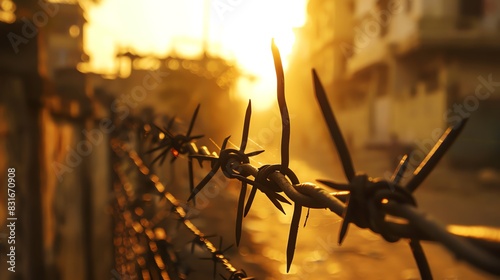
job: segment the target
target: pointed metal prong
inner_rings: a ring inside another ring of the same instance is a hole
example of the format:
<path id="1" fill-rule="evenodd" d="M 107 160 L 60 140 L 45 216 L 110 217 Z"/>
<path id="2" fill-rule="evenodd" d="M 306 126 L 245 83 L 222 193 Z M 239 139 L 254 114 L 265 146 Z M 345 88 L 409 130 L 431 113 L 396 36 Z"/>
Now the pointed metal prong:
<path id="1" fill-rule="evenodd" d="M 346 234 L 349 226 L 349 223 L 345 218 L 342 223 L 341 228 L 339 232 L 338 243 L 340 245 L 342 244 Z"/>
<path id="2" fill-rule="evenodd" d="M 283 69 L 282 62 L 279 50 L 276 45 L 273 38 L 271 46 L 275 67 L 277 82 L 277 96 L 282 122 L 282 128 L 281 151 L 281 170 L 283 173 L 287 167 L 288 169 L 289 161 L 289 153 L 290 131 L 290 119 L 286 102 L 285 95 L 284 70 Z"/>
<path id="3" fill-rule="evenodd" d="M 161 158 L 167 155 L 169 153 L 166 151 L 164 151 L 162 152 L 154 158 L 150 164 L 151 166 L 155 164 L 154 163 L 160 159 Z"/>
<path id="4" fill-rule="evenodd" d="M 202 179 L 202 181 L 198 184 L 190 195 L 188 199 L 189 202 L 192 198 L 194 198 L 197 193 L 202 190 L 205 185 L 209 182 L 218 170 L 220 167 L 220 162 L 218 161 L 216 161 L 213 167 L 210 172 L 206 175 L 206 177 Z"/>
<path id="5" fill-rule="evenodd" d="M 404 155 L 401 159 L 393 174 L 391 178 L 391 183 L 397 185 L 399 184 L 406 170 L 408 163 L 408 155 Z"/>
<path id="6" fill-rule="evenodd" d="M 301 214 L 302 210 L 302 206 L 296 203 L 295 202 L 294 209 L 294 210 L 290 227 L 289 238 L 288 236 L 287 253 L 287 272 L 289 272 L 294 255 L 296 244 Z"/>
<path id="7" fill-rule="evenodd" d="M 218 158 L 213 156 L 197 155 L 191 155 L 188 157 L 194 158 L 198 160 L 202 160 L 211 161 L 217 160 Z"/>
<path id="8" fill-rule="evenodd" d="M 214 156 L 196 155 L 190 155 L 189 157 L 197 159 L 201 168 L 203 167 L 202 163 L 204 162 L 202 161 L 210 161 L 212 163 L 217 160 L 218 160 L 218 158 Z"/>
<path id="9" fill-rule="evenodd" d="M 172 128 L 176 118 L 175 114 L 169 122 L 166 128 L 167 131 L 171 130 L 171 128 Z"/>
<path id="10" fill-rule="evenodd" d="M 163 154 L 161 160 L 160 161 L 160 165 L 163 165 L 163 163 L 166 158 L 168 154 L 167 150 L 168 151 L 167 149 Z"/>
<path id="11" fill-rule="evenodd" d="M 467 118 L 460 121 L 457 125 L 452 128 L 450 127 L 447 129 L 424 159 L 420 164 L 414 171 L 413 176 L 407 184 L 406 189 L 410 192 L 415 191 L 418 187 L 421 184 L 434 168 L 445 153 L 453 143 L 464 127 L 467 122 Z"/>
<path id="12" fill-rule="evenodd" d="M 256 151 L 245 154 L 246 156 L 251 157 L 256 156 L 264 152 L 264 150 L 260 150 Z"/>
<path id="13" fill-rule="evenodd" d="M 287 204 L 291 205 L 291 202 L 290 202 L 283 196 L 275 192 L 269 191 L 271 192 L 266 192 L 272 195 L 270 196 L 272 196 L 279 201 L 280 201 Z"/>
<path id="14" fill-rule="evenodd" d="M 283 197 L 276 193 L 271 191 L 263 191 L 264 193 L 268 198 L 275 206 L 276 208 L 286 215 L 286 213 L 283 207 L 278 200 L 284 199 Z M 286 199 L 284 200 L 288 203 L 289 203 Z M 261 190 L 262 192 L 262 189 Z"/>
<path id="15" fill-rule="evenodd" d="M 152 125 L 158 130 L 163 133 L 166 134 L 167 134 L 167 132 L 154 123 Z"/>
<path id="16" fill-rule="evenodd" d="M 335 144 L 337 149 L 343 166 L 344 172 L 349 182 L 353 179 L 355 175 L 355 171 L 350 154 L 342 134 L 331 107 L 327 98 L 326 92 L 314 68 L 312 71 L 316 98 L 318 102 L 327 125 L 331 136 Z"/>
<path id="17" fill-rule="evenodd" d="M 226 149 L 227 144 L 229 140 L 229 138 L 232 136 L 229 136 L 225 138 L 221 147 L 221 151 L 225 149 Z"/>
<path id="18" fill-rule="evenodd" d="M 349 205 L 350 203 L 350 197 L 348 197 L 346 202 L 346 206 L 345 210 L 343 214 L 343 219 L 339 233 L 338 242 L 339 246 L 340 245 L 342 244 L 346 234 L 348 230 L 349 224 L 351 223 L 352 219 L 353 205 Z"/>
<path id="19" fill-rule="evenodd" d="M 188 157 L 188 165 L 189 181 L 190 193 L 193 193 L 194 187 L 194 182 L 193 165 L 192 158 L 190 157 Z M 196 199 L 193 199 L 193 205 L 196 206 Z"/>
<path id="20" fill-rule="evenodd" d="M 241 142 L 239 150 L 243 152 L 245 151 L 247 145 L 249 130 L 251 115 L 252 111 L 251 104 L 251 100 L 249 100 L 245 115 L 243 131 Z"/>
<path id="21" fill-rule="evenodd" d="M 227 247 L 223 250 L 220 252 L 225 253 L 226 252 L 234 246 L 234 244 L 231 244 L 231 245 Z"/>
<path id="22" fill-rule="evenodd" d="M 216 278 L 216 262 L 214 258 L 213 263 L 213 279 L 215 280 Z"/>
<path id="23" fill-rule="evenodd" d="M 329 187 L 338 190 L 347 191 L 351 190 L 350 189 L 349 185 L 343 184 L 338 183 L 326 180 L 318 179 L 316 181 Z"/>
<path id="24" fill-rule="evenodd" d="M 163 148 L 168 148 L 166 149 L 170 148 L 170 145 L 169 144 L 163 145 L 161 144 L 163 143 L 159 143 L 159 146 L 156 147 L 149 150 L 144 153 L 147 154 L 148 154 L 156 151 Z"/>
<path id="25" fill-rule="evenodd" d="M 413 255 L 420 273 L 421 279 L 427 279 L 431 280 L 433 279 L 431 271 L 424 251 L 418 239 L 410 239 L 410 243 L 409 244 Z"/>
<path id="26" fill-rule="evenodd" d="M 189 137 L 191 133 L 194 126 L 194 124 L 198 114 L 200 106 L 200 104 L 199 103 L 195 110 L 190 123 L 188 130 L 186 134 L 187 137 Z"/>
<path id="27" fill-rule="evenodd" d="M 244 213 L 244 217 L 246 217 L 250 209 L 256 194 L 257 188 L 256 186 L 252 186 L 249 196 L 246 203 Z"/>
<path id="28" fill-rule="evenodd" d="M 205 136 L 203 135 L 198 135 L 194 136 L 191 136 L 186 139 L 189 141 L 190 141 L 202 138 Z"/>
<path id="29" fill-rule="evenodd" d="M 242 225 L 244 206 L 245 199 L 247 188 L 247 183 L 242 181 L 238 204 L 236 216 L 236 245 L 239 246 L 240 240 L 241 239 Z"/>

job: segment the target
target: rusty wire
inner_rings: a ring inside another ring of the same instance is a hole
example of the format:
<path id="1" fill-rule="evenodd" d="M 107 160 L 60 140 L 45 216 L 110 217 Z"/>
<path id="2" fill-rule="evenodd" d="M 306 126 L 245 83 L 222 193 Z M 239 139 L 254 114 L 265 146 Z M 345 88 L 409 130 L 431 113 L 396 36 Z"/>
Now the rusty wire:
<path id="1" fill-rule="evenodd" d="M 167 146 L 190 155 L 188 160 L 210 161 L 212 170 L 193 189 L 192 167 L 190 171 L 190 184 L 192 192 L 188 200 L 195 201 L 195 197 L 220 169 L 227 178 L 240 180 L 242 184 L 237 210 L 236 233 L 237 244 L 240 240 L 242 219 L 249 211 L 257 190 L 261 191 L 280 211 L 284 212 L 281 203 L 294 203 L 294 211 L 287 246 L 287 269 L 289 269 L 294 255 L 302 207 L 313 208 L 327 208 L 343 218 L 339 234 L 339 245 L 344 239 L 351 223 L 379 234 L 388 242 L 395 242 L 402 238 L 410 239 L 410 247 L 421 275 L 422 279 L 433 279 L 420 241 L 438 241 L 459 258 L 489 273 L 500 275 L 500 260 L 499 239 L 486 239 L 482 236 L 464 232 L 458 233 L 449 231 L 417 210 L 415 200 L 412 194 L 430 173 L 457 137 L 465 125 L 466 119 L 454 127 L 449 127 L 419 166 L 406 186 L 401 186 L 400 182 L 408 163 L 408 156 L 403 157 L 390 181 L 379 178 L 372 178 L 364 174 L 356 173 L 349 151 L 328 101 L 327 95 L 315 70 L 312 73 L 316 97 L 331 137 L 338 151 L 348 184 L 324 180 L 317 181 L 338 191 L 333 192 L 311 183 L 301 183 L 289 166 L 290 121 L 284 92 L 284 75 L 278 48 L 272 42 L 272 49 L 277 77 L 277 94 L 282 120 L 281 164 L 265 165 L 258 168 L 250 164 L 249 157 L 257 155 L 264 151 L 245 153 L 248 138 L 251 112 L 251 102 L 247 108 L 243 129 L 242 141 L 239 149 L 227 148 L 228 136 L 223 143 L 218 157 L 216 153 L 209 154 L 206 149 L 199 149 L 191 139 L 184 141 L 179 147 Z M 136 153 L 128 148 L 123 143 L 115 142 L 115 146 L 127 151 L 130 157 L 145 175 L 150 174 L 148 169 Z M 164 194 L 175 206 L 180 208 L 181 217 L 186 217 L 177 200 L 167 193 L 155 175 L 149 175 L 160 193 Z M 384 220 L 387 215 L 403 218 L 405 223 Z M 201 233 L 184 220 L 187 227 L 196 235 L 202 237 Z M 237 269 L 222 261 L 227 271 L 235 273 Z M 210 242 L 207 247 L 214 256 L 219 253 Z M 248 183 L 252 188 L 244 206 Z M 166 129 L 163 133 L 171 139 L 176 138 Z M 198 108 L 192 119 L 188 133 L 191 131 Z"/>

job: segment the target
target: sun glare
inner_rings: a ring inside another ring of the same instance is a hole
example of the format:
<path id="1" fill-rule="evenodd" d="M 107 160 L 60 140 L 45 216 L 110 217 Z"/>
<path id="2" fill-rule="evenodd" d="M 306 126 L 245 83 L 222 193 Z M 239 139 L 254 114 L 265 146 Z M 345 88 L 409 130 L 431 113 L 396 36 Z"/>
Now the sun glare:
<path id="1" fill-rule="evenodd" d="M 280 50 L 285 69 L 295 40 L 294 28 L 302 26 L 305 21 L 306 0 L 243 0 L 239 1 L 219 0 L 104 0 L 98 5 L 87 9 L 89 23 L 85 27 L 85 48 L 91 59 L 90 63 L 82 67 L 83 71 L 92 71 L 108 74 L 118 73 L 119 68 L 115 55 L 121 51 L 132 51 L 139 54 L 165 56 L 172 52 L 188 57 L 199 55 L 203 50 L 203 40 L 207 39 L 209 52 L 235 61 L 244 72 L 257 78 L 253 80 L 239 80 L 236 87 L 239 96 L 245 100 L 252 99 L 257 110 L 269 108 L 275 100 L 276 82 L 270 44 L 273 37 Z"/>

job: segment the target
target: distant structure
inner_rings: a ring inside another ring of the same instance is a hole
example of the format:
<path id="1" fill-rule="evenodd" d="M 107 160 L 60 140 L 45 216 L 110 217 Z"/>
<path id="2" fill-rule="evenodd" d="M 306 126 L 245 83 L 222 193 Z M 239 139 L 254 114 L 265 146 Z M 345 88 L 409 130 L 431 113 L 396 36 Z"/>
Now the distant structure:
<path id="1" fill-rule="evenodd" d="M 474 166 L 485 165 L 499 165 L 500 147 L 500 129 L 497 123 L 500 116 L 500 0 L 480 0 L 476 1 L 460 0 L 386 0 L 374 1 L 352 0 L 326 1 L 310 0 L 308 6 L 309 20 L 299 33 L 303 41 L 302 48 L 310 56 L 301 58 L 303 62 L 309 60 L 310 66 L 315 67 L 328 89 L 333 105 L 344 122 L 350 142 L 354 147 L 379 146 L 389 145 L 395 140 L 412 145 L 427 152 L 446 126 L 456 124 L 460 118 L 471 116 L 468 126 L 448 156 L 453 164 Z"/>
<path id="2" fill-rule="evenodd" d="M 111 219 L 108 215 L 103 215 L 108 205 L 107 197 L 111 186 L 108 157 L 107 133 L 96 133 L 99 123 L 94 110 L 94 92 L 86 74 L 77 71 L 77 64 L 87 60 L 83 50 L 83 26 L 85 22 L 83 10 L 77 1 L 1 0 L 0 5 L 0 124 L 0 165 L 0 179 L 5 181 L 7 167 L 16 168 L 16 186 L 17 218 L 16 273 L 10 273 L 7 269 L 6 254 L 0 255 L 0 279 L 109 279 L 112 266 Z M 7 213 L 0 209 L 0 223 L 3 228 Z M 6 205 L 5 193 L 1 193 L 0 205 Z M 6 245 L 0 237 L 0 246 Z"/>
<path id="3" fill-rule="evenodd" d="M 189 120 L 194 109 L 199 104 L 203 105 L 195 129 L 201 128 L 206 131 L 210 131 L 212 135 L 226 134 L 225 128 L 231 125 L 231 120 L 224 120 L 227 126 L 218 125 L 224 116 L 213 113 L 224 110 L 231 106 L 241 106 L 234 95 L 233 86 L 240 73 L 238 68 L 222 58 L 204 53 L 194 58 L 184 58 L 171 54 L 162 58 L 136 54 L 128 50 L 117 54 L 118 70 L 117 78 L 111 79 L 104 79 L 97 75 L 92 78 L 94 87 L 116 98 L 119 106 L 123 105 L 129 107 L 131 115 L 140 116 L 144 109 L 153 109 L 153 120 L 159 124 L 163 123 L 160 117 L 172 117 L 176 115 L 179 120 Z"/>

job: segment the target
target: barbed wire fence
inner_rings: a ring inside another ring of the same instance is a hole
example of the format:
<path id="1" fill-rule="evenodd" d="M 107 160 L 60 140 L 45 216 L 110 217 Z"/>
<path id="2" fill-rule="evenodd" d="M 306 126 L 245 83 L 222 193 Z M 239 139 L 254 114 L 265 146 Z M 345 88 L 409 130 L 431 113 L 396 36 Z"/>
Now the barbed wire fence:
<path id="1" fill-rule="evenodd" d="M 431 271 L 420 241 L 431 241 L 440 243 L 459 259 L 493 275 L 500 275 L 500 237 L 497 231 L 475 231 L 472 227 L 462 226 L 451 230 L 429 218 L 418 209 L 413 193 L 431 172 L 460 133 L 468 119 L 463 120 L 455 126 L 448 128 L 414 172 L 404 187 L 400 184 L 408 163 L 408 156 L 403 156 L 391 179 L 375 178 L 356 172 L 348 149 L 329 103 L 325 90 L 315 70 L 312 71 L 315 94 L 329 132 L 339 154 L 348 183 L 341 183 L 328 180 L 316 180 L 336 191 L 310 183 L 301 183 L 298 177 L 289 167 L 290 119 L 285 97 L 284 74 L 279 51 L 273 41 L 272 49 L 277 77 L 277 97 L 282 120 L 281 159 L 280 164 L 268 164 L 257 167 L 250 164 L 250 158 L 264 152 L 263 150 L 246 152 L 252 109 L 249 101 L 244 120 L 241 143 L 238 149 L 227 147 L 229 137 L 225 138 L 218 153 L 209 151 L 206 146 L 198 147 L 194 141 L 204 135 L 191 135 L 200 107 L 196 108 L 186 134 L 175 134 L 171 132 L 173 121 L 162 127 L 153 123 L 139 123 L 153 146 L 146 154 L 157 153 L 150 166 L 159 160 L 161 165 L 170 154 L 172 163 L 182 154 L 188 157 L 189 183 L 191 194 L 186 201 L 195 204 L 197 195 L 205 190 L 207 184 L 219 170 L 228 178 L 240 181 L 241 185 L 237 208 L 235 234 L 236 245 L 240 244 L 243 219 L 248 214 L 258 190 L 266 195 L 276 208 L 284 213 L 282 203 L 293 204 L 293 214 L 287 243 L 286 258 L 288 272 L 293 261 L 301 217 L 303 208 L 328 209 L 343 218 L 337 243 L 342 244 L 351 223 L 381 235 L 388 243 L 407 238 L 422 279 L 432 279 Z M 184 204 L 170 193 L 132 147 L 116 137 L 110 145 L 122 161 L 113 167 L 116 174 L 114 212 L 116 220 L 115 227 L 116 267 L 118 274 L 136 277 L 131 279 L 186 279 L 189 271 L 184 269 L 172 245 L 172 241 L 161 221 L 174 214 L 180 223 L 193 235 L 191 246 L 202 246 L 211 255 L 205 259 L 213 261 L 213 278 L 217 277 L 216 266 L 222 266 L 226 274 L 219 274 L 223 279 L 251 279 L 244 270 L 235 268 L 224 254 L 230 248 L 222 249 L 222 237 L 217 247 L 191 221 L 187 212 L 188 204 Z M 132 183 L 127 175 L 126 158 L 129 163 L 128 168 L 136 168 L 149 187 L 143 186 L 144 193 L 155 193 L 172 205 L 160 211 L 146 205 L 144 199 L 132 193 Z M 194 181 L 193 161 L 198 161 L 200 165 L 208 161 L 212 169 L 197 185 Z"/>

